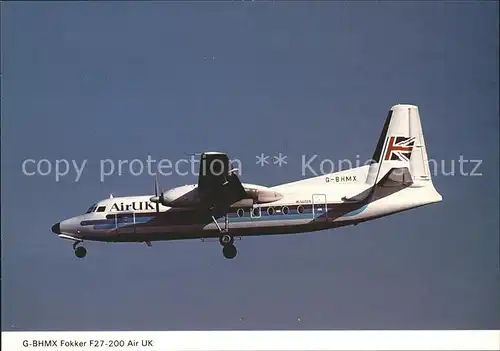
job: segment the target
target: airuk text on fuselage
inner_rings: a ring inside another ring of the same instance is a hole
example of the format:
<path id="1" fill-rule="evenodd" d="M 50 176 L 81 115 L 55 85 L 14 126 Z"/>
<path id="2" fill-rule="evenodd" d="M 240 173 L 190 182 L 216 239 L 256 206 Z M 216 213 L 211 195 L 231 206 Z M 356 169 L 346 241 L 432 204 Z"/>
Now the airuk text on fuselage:
<path id="1" fill-rule="evenodd" d="M 108 212 L 137 211 L 155 211 L 156 209 L 156 204 L 153 203 L 149 201 L 134 201 L 130 203 L 118 202 L 113 203 L 113 204 Z M 163 207 L 162 205 L 159 206 Z"/>

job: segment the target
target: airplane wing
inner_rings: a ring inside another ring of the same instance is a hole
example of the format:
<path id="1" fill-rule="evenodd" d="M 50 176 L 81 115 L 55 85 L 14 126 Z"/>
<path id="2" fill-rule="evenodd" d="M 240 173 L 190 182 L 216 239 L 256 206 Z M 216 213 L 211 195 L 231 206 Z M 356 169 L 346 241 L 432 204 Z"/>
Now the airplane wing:
<path id="1" fill-rule="evenodd" d="M 217 213 L 225 213 L 232 204 L 238 201 L 248 197 L 239 179 L 231 167 L 228 156 L 224 153 L 212 152 L 202 153 L 200 160 L 200 165 L 198 183 L 198 192 L 203 206 Z"/>

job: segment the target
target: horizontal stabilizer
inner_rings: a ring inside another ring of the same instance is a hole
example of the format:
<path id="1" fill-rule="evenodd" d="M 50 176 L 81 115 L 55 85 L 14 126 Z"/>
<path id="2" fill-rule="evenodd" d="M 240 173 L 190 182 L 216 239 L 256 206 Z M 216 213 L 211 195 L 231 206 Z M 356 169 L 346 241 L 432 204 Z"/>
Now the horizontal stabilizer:
<path id="1" fill-rule="evenodd" d="M 345 196 L 340 199 L 345 202 L 359 202 L 363 201 L 369 197 L 372 192 L 373 187 L 367 187 L 367 188 L 355 194 Z"/>
<path id="2" fill-rule="evenodd" d="M 391 168 L 387 174 L 377 183 L 377 186 L 387 187 L 404 186 L 409 186 L 413 184 L 413 181 L 409 169 L 406 167 L 402 167 L 398 168 Z"/>
<path id="3" fill-rule="evenodd" d="M 413 181 L 409 169 L 406 167 L 401 167 L 399 168 L 391 168 L 374 186 L 368 187 L 361 191 L 359 191 L 355 194 L 342 197 L 342 200 L 346 202 L 361 202 L 367 200 L 373 193 L 376 187 L 406 187 L 412 185 Z"/>

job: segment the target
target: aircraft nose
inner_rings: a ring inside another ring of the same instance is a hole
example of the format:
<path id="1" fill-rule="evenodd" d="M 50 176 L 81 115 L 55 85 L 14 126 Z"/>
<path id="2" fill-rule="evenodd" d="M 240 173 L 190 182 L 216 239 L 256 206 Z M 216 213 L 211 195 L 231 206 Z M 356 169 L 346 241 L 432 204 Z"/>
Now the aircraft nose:
<path id="1" fill-rule="evenodd" d="M 51 229 L 53 233 L 57 234 L 61 234 L 60 227 L 60 222 L 57 222 L 59 223 L 54 224 Z"/>

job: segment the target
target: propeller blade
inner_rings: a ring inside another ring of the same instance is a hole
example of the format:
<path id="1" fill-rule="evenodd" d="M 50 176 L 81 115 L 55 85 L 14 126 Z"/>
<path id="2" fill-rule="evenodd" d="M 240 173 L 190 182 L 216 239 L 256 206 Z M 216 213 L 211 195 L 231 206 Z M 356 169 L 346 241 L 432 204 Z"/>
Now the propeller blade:
<path id="1" fill-rule="evenodd" d="M 163 191 L 159 185 L 157 175 L 155 177 L 155 187 L 154 185 L 155 192 L 155 196 L 152 196 L 150 199 L 151 202 L 156 203 L 156 211 L 157 213 L 160 212 L 160 203 L 164 202 L 163 201 Z"/>
<path id="2" fill-rule="evenodd" d="M 155 202 L 155 203 L 159 201 L 160 200 L 158 194 L 158 182 L 156 177 L 155 182 L 154 188 L 155 196 L 151 197 L 150 200 L 151 202 Z"/>
<path id="3" fill-rule="evenodd" d="M 158 181 L 157 173 L 155 176 L 155 199 L 157 200 L 156 203 L 156 212 L 159 213 L 159 206 L 160 198 L 158 192 L 159 188 Z"/>
<path id="4" fill-rule="evenodd" d="M 156 174 L 155 177 L 155 197 L 158 197 L 158 179 Z"/>

